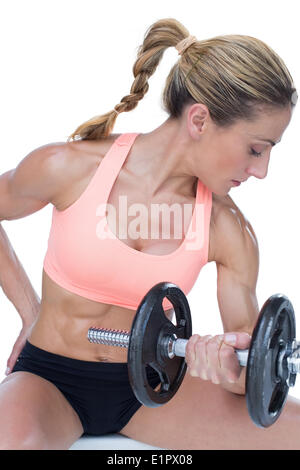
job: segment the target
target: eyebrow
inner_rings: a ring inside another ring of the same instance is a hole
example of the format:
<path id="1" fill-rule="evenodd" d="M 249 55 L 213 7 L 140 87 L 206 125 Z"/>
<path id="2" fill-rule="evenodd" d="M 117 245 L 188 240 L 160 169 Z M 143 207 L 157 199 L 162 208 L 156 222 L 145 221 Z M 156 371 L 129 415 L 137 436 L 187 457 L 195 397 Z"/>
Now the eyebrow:
<path id="1" fill-rule="evenodd" d="M 257 138 L 262 141 L 268 142 L 269 143 L 273 146 L 272 147 L 274 146 L 281 141 L 281 139 L 277 142 L 275 142 L 269 139 L 262 138 L 257 136 L 256 138 Z"/>
<path id="2" fill-rule="evenodd" d="M 261 140 L 269 143 L 273 146 L 277 145 L 275 144 L 277 143 L 273 141 L 268 139 L 261 139 Z"/>

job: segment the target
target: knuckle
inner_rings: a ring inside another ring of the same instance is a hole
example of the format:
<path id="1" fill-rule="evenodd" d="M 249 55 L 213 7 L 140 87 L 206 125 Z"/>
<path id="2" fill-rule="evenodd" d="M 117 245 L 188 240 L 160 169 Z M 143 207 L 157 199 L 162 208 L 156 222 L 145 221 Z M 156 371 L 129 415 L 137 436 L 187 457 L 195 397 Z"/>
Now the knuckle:
<path id="1" fill-rule="evenodd" d="M 189 341 L 193 343 L 197 342 L 200 338 L 201 338 L 199 334 L 194 334 L 191 336 Z"/>
<path id="2" fill-rule="evenodd" d="M 216 384 L 220 384 L 221 382 L 218 376 L 214 375 L 211 380 L 212 382 L 212 383 Z"/>
<path id="3" fill-rule="evenodd" d="M 226 378 L 227 378 L 227 381 L 231 384 L 233 384 L 237 382 L 238 378 L 239 377 L 237 377 L 233 374 L 228 374 Z"/>
<path id="4" fill-rule="evenodd" d="M 185 354 L 187 361 L 191 361 L 195 359 L 195 346 L 197 343 L 197 342 L 199 335 L 194 335 L 189 339 L 187 344 L 186 347 L 186 354 Z"/>
<path id="5" fill-rule="evenodd" d="M 213 339 L 212 339 L 208 341 L 207 346 L 207 350 L 210 352 L 215 351 L 217 348 L 217 344 L 215 340 Z"/>
<path id="6" fill-rule="evenodd" d="M 189 371 L 190 376 L 195 377 L 199 376 L 198 375 L 196 370 L 192 368 L 190 368 Z"/>
<path id="7" fill-rule="evenodd" d="M 216 337 L 216 341 L 219 346 L 221 346 L 223 343 L 224 339 L 224 335 L 217 335 Z"/>
<path id="8" fill-rule="evenodd" d="M 200 378 L 205 381 L 209 380 L 208 376 L 206 372 L 206 371 L 203 370 L 199 375 Z"/>
<path id="9" fill-rule="evenodd" d="M 220 350 L 220 356 L 225 359 L 227 359 L 233 357 L 234 353 L 234 352 L 233 348 L 229 346 L 223 345 Z"/>
<path id="10" fill-rule="evenodd" d="M 190 351 L 191 350 L 194 348 L 195 344 L 196 343 L 198 339 L 198 335 L 194 335 L 190 337 L 186 346 L 186 350 Z"/>
<path id="11" fill-rule="evenodd" d="M 188 362 L 191 358 L 192 353 L 191 346 L 192 345 L 187 344 L 186 347 L 185 353 L 185 357 L 187 361 Z"/>
<path id="12" fill-rule="evenodd" d="M 190 337 L 187 344 L 186 349 L 189 350 L 193 348 L 198 338 L 198 335 L 194 335 Z"/>
<path id="13" fill-rule="evenodd" d="M 191 367 L 189 370 L 189 372 L 190 376 L 199 378 L 203 380 L 208 380 L 208 378 L 206 372 L 203 370 L 199 370 L 199 369 L 195 367 Z"/>
<path id="14" fill-rule="evenodd" d="M 200 337 L 199 343 L 200 342 L 202 343 L 200 344 L 205 344 L 209 342 L 212 337 L 211 335 L 207 335 Z"/>

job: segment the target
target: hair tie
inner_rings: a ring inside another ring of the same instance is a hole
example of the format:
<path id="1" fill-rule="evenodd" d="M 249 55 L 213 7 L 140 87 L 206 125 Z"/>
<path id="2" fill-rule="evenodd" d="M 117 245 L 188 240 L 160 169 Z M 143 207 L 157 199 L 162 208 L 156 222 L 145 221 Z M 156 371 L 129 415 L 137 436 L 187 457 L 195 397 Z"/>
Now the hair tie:
<path id="1" fill-rule="evenodd" d="M 187 49 L 189 47 L 196 42 L 197 42 L 197 38 L 194 36 L 191 35 L 189 36 L 178 43 L 175 47 L 177 50 L 179 55 L 182 55 Z"/>
<path id="2" fill-rule="evenodd" d="M 113 111 L 115 111 L 117 114 L 118 115 L 121 113 L 114 108 Z"/>

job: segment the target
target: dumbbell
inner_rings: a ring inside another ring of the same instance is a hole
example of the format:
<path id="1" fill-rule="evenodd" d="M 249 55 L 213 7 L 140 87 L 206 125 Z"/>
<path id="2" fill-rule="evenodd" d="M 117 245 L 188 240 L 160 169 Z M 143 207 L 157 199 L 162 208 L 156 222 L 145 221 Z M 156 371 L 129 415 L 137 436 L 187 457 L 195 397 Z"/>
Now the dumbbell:
<path id="1" fill-rule="evenodd" d="M 175 394 L 182 383 L 187 367 L 184 357 L 187 342 L 192 334 L 192 323 L 189 305 L 186 297 L 182 290 L 173 283 L 163 282 L 154 286 L 143 298 L 136 312 L 130 333 L 126 331 L 102 329 L 92 327 L 88 331 L 87 338 L 92 343 L 128 348 L 128 369 L 130 384 L 137 399 L 145 406 L 156 407 L 168 402 Z M 260 427 L 268 427 L 278 419 L 285 403 L 289 388 L 295 385 L 296 376 L 300 369 L 300 343 L 295 340 L 295 318 L 293 306 L 287 297 L 281 294 L 275 294 L 266 301 L 261 310 L 253 332 L 249 350 L 235 350 L 240 366 L 246 366 L 246 398 L 249 415 L 255 424 Z M 158 374 L 161 381 L 159 391 L 150 386 L 147 376 L 147 366 L 151 366 Z M 166 297 L 174 307 L 176 325 L 166 317 L 163 307 L 163 301 Z"/>

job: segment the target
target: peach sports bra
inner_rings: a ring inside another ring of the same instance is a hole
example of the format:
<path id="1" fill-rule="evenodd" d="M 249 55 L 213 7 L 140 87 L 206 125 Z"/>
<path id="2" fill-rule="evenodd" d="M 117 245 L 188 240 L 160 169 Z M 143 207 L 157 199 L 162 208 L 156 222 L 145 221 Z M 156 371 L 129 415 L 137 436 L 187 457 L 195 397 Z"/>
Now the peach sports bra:
<path id="1" fill-rule="evenodd" d="M 187 294 L 192 288 L 202 267 L 207 263 L 208 257 L 210 219 L 212 203 L 212 194 L 198 178 L 196 199 L 189 225 L 185 231 L 183 240 L 179 247 L 170 253 L 163 255 L 155 255 L 135 250 L 127 245 L 110 230 L 107 221 L 106 205 L 112 188 L 135 140 L 137 133 L 125 133 L 116 139 L 102 160 L 87 187 L 76 201 L 65 210 L 59 211 L 53 206 L 51 227 L 48 242 L 48 247 L 44 260 L 43 267 L 48 276 L 61 287 L 80 296 L 99 302 L 136 310 L 141 300 L 151 287 L 160 282 L 171 282 L 176 284 Z M 170 303 L 166 298 L 163 303 L 164 308 L 171 308 Z"/>

